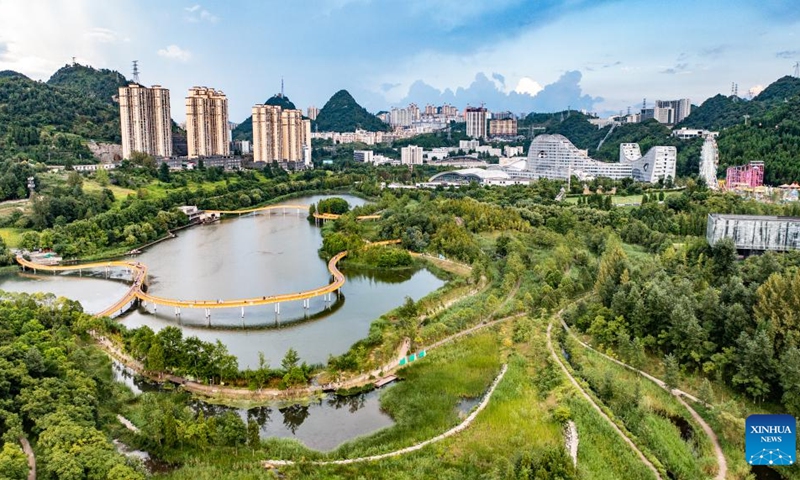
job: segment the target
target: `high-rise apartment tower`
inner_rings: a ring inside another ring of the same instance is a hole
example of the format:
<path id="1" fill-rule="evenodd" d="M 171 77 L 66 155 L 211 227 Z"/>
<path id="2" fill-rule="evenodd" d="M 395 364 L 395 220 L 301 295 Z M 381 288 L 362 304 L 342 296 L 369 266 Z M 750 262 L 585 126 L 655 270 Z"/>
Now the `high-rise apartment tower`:
<path id="1" fill-rule="evenodd" d="M 133 83 L 119 89 L 120 121 L 122 142 L 123 158 L 129 159 L 134 151 L 140 152 L 159 157 L 172 157 L 172 138 L 169 90 L 157 85 L 147 88 L 138 84 Z"/>
<path id="2" fill-rule="evenodd" d="M 292 165 L 296 168 L 311 167 L 311 129 L 310 120 L 303 119 L 301 110 L 283 109 L 279 106 L 258 104 L 252 108 L 253 140 L 254 161 L 271 163 L 275 161 Z"/>
<path id="3" fill-rule="evenodd" d="M 230 156 L 230 146 L 228 116 L 228 101 L 223 91 L 217 91 L 212 88 L 200 87 L 192 87 L 186 98 L 186 124 L 188 155 L 191 158 L 217 156 Z"/>

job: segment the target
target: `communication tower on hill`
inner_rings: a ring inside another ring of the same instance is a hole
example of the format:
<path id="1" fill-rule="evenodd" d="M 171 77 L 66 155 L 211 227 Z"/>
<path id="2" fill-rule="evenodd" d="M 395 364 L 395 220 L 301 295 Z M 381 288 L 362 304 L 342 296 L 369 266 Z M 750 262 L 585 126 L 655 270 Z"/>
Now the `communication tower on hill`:
<path id="1" fill-rule="evenodd" d="M 133 60 L 135 61 L 132 61 L 133 68 L 132 73 L 132 81 L 135 83 L 140 83 L 139 77 L 138 60 Z"/>
<path id="2" fill-rule="evenodd" d="M 800 78 L 800 62 L 796 62 L 794 66 L 794 77 L 799 78 Z"/>

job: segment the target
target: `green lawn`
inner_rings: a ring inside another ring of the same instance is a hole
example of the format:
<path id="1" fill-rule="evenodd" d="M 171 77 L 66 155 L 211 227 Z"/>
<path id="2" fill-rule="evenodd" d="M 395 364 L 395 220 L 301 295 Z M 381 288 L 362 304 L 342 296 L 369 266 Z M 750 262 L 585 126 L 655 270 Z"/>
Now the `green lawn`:
<path id="1" fill-rule="evenodd" d="M 26 230 L 17 228 L 9 227 L 0 228 L 0 236 L 9 248 L 17 248 L 19 244 L 22 234 Z"/>
<path id="2" fill-rule="evenodd" d="M 642 200 L 642 194 L 638 195 L 632 195 L 628 196 L 614 195 L 612 198 L 612 203 L 615 205 L 640 205 Z M 577 204 L 579 196 L 574 196 L 570 197 L 567 197 L 564 201 L 571 204 Z M 683 192 L 677 191 L 665 192 L 665 198 L 672 196 L 676 196 L 681 194 Z"/>

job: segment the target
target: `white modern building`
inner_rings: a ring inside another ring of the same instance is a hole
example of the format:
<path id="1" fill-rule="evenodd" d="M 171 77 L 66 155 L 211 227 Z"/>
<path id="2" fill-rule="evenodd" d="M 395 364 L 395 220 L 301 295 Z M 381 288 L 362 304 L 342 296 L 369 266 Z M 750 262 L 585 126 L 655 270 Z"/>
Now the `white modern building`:
<path id="1" fill-rule="evenodd" d="M 689 129 L 685 127 L 677 130 L 672 130 L 672 136 L 683 140 L 687 139 L 691 139 L 701 137 L 706 137 L 710 135 L 714 137 L 714 138 L 718 137 L 719 133 L 718 131 L 711 131 L 700 129 Z"/>
<path id="2" fill-rule="evenodd" d="M 421 165 L 423 162 L 423 148 L 417 146 L 409 145 L 401 148 L 401 165 Z"/>
<path id="3" fill-rule="evenodd" d="M 616 163 L 598 161 L 589 157 L 587 151 L 578 149 L 563 135 L 544 135 L 535 137 L 529 149 L 526 168 L 517 175 L 533 178 L 566 179 L 573 175 L 581 179 L 604 177 L 619 179 L 630 177 L 643 182 L 655 182 L 660 179 L 675 178 L 677 152 L 675 147 L 654 146 L 646 155 L 642 156 L 638 144 L 620 144 L 620 161 Z"/>
<path id="4" fill-rule="evenodd" d="M 364 163 L 374 163 L 374 152 L 371 150 L 355 150 L 353 153 L 355 162 Z"/>
<path id="5" fill-rule="evenodd" d="M 432 186 L 467 185 L 473 182 L 483 185 L 494 186 L 527 185 L 530 180 L 510 176 L 507 172 L 500 170 L 488 170 L 480 168 L 466 168 L 468 169 L 457 170 L 439 173 L 430 178 L 427 183 L 422 186 Z"/>

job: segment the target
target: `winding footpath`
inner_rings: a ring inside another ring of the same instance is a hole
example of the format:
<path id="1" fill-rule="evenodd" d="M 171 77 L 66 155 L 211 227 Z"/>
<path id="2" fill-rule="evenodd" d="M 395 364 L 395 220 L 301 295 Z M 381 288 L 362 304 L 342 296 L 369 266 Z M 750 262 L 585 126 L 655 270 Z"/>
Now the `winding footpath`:
<path id="1" fill-rule="evenodd" d="M 727 462 L 717 436 L 713 430 L 708 424 L 684 399 L 685 397 L 697 403 L 706 404 L 696 397 L 688 393 L 678 389 L 672 389 L 662 380 L 622 362 L 599 351 L 584 342 L 575 335 L 563 319 L 559 317 L 560 322 L 565 331 L 581 345 L 585 348 L 592 351 L 613 362 L 646 378 L 665 390 L 671 393 L 688 411 L 692 417 L 701 427 L 712 443 L 719 468 L 714 480 L 725 480 L 727 473 Z M 549 328 L 548 330 L 548 341 L 549 339 Z"/>
<path id="2" fill-rule="evenodd" d="M 29 469 L 28 471 L 27 480 L 36 480 L 37 476 L 36 469 L 36 461 L 34 452 L 27 438 L 23 437 L 19 437 L 19 441 L 22 448 L 26 456 Z"/>
<path id="3" fill-rule="evenodd" d="M 504 363 L 499 373 L 495 378 L 490 387 L 484 396 L 481 402 L 463 422 L 447 431 L 437 436 L 415 444 L 411 446 L 382 454 L 340 460 L 314 461 L 309 463 L 316 465 L 342 465 L 365 462 L 376 461 L 388 458 L 400 456 L 409 453 L 420 450 L 426 446 L 440 441 L 456 434 L 466 429 L 475 420 L 478 415 L 488 404 L 496 388 L 504 376 L 507 370 L 507 364 Z M 266 468 L 271 469 L 278 466 L 294 465 L 296 462 L 289 460 L 266 460 L 261 463 Z"/>
<path id="4" fill-rule="evenodd" d="M 598 413 L 601 417 L 605 419 L 608 423 L 619 435 L 639 457 L 642 462 L 652 471 L 656 478 L 663 480 L 658 470 L 644 454 L 624 432 L 619 427 L 600 407 L 571 374 L 553 348 L 551 332 L 552 328 L 552 322 L 548 325 L 547 332 L 547 345 L 552 357 L 553 357 L 561 368 L 563 372 L 574 386 L 589 403 Z M 561 311 L 557 314 L 560 318 Z"/>

